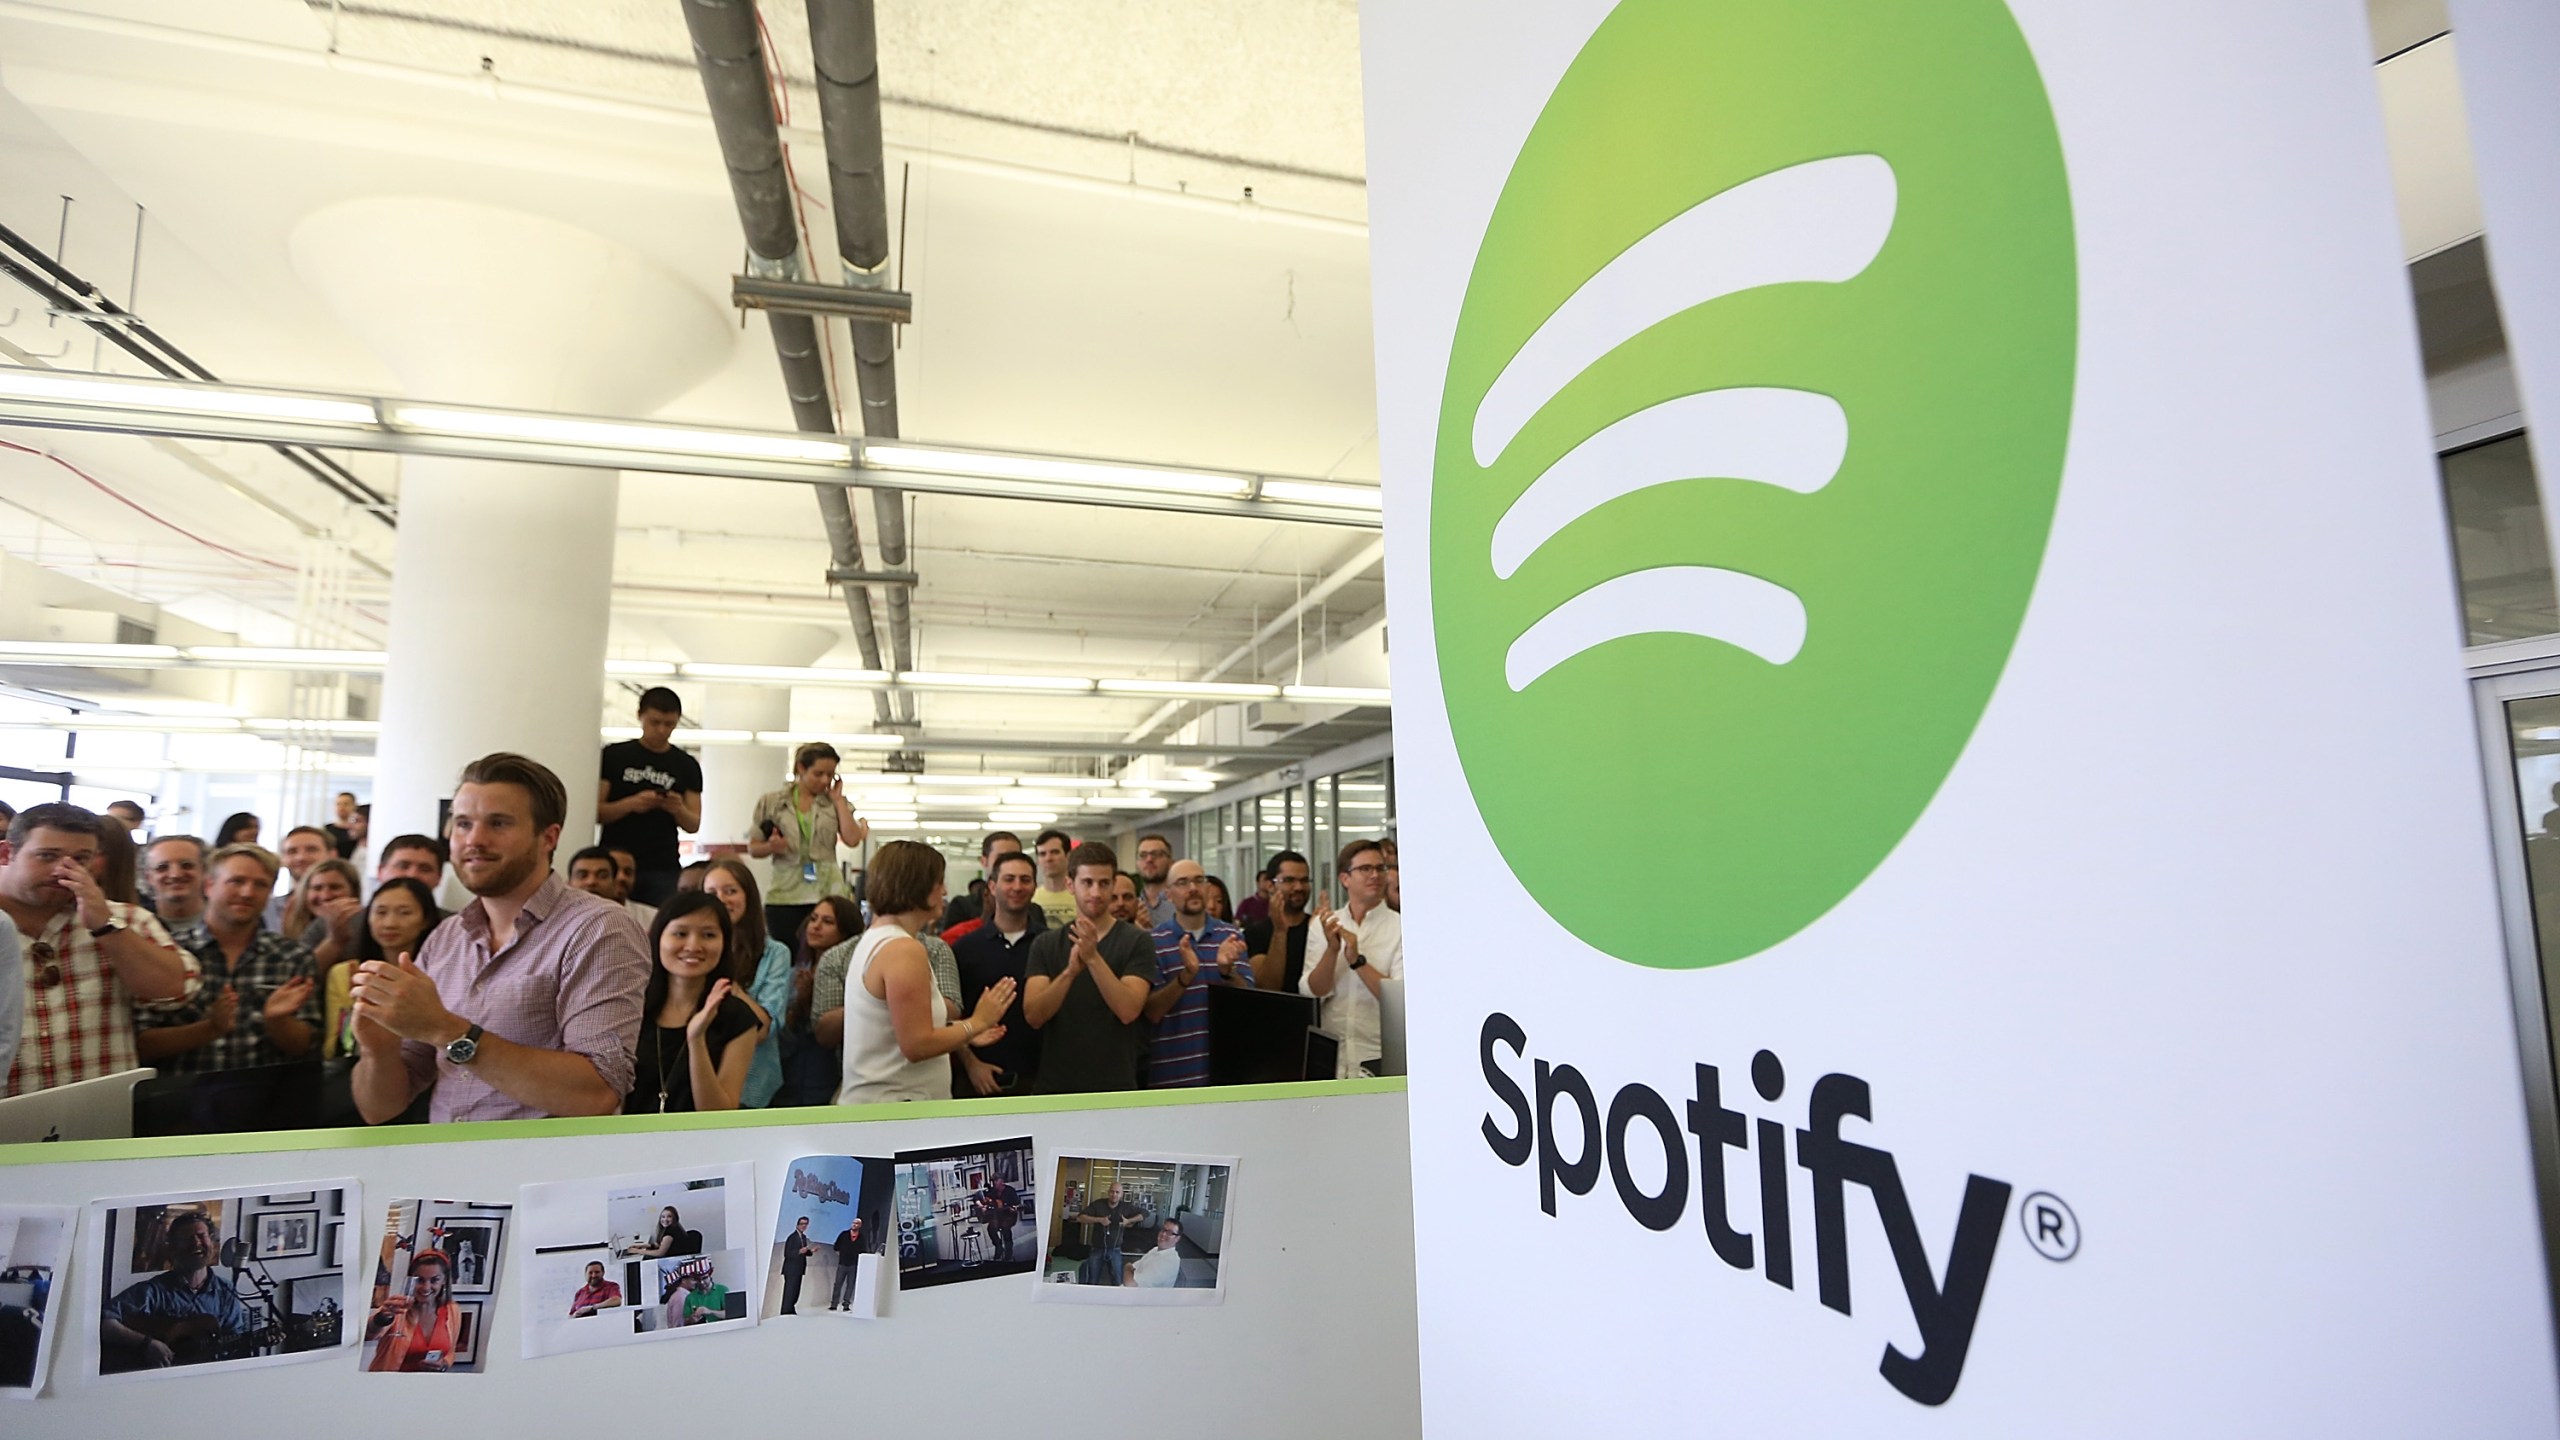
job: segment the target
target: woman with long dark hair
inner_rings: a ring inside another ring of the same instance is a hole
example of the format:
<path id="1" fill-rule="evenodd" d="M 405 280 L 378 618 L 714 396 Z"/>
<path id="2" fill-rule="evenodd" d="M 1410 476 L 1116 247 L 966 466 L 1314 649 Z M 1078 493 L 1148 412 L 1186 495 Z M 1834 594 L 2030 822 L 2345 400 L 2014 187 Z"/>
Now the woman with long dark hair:
<path id="1" fill-rule="evenodd" d="M 733 925 L 727 905 L 707 892 L 679 892 L 658 911 L 651 938 L 653 968 L 646 990 L 632 1089 L 624 1104 L 624 1113 L 671 1113 L 739 1109 L 753 1056 L 769 1028 L 756 1010 L 736 995 Z"/>
<path id="2" fill-rule="evenodd" d="M 354 964 L 366 960 L 395 960 L 404 954 L 414 955 L 427 936 L 446 918 L 428 885 L 416 878 L 403 876 L 385 880 L 365 907 L 363 919 L 342 961 L 327 970 L 323 987 L 328 1058 L 352 1056 L 355 1052 L 350 1015 L 351 982 Z"/>
<path id="3" fill-rule="evenodd" d="M 262 822 L 254 813 L 236 812 L 223 821 L 209 850 L 217 850 L 235 843 L 257 844 Z"/>
<path id="4" fill-rule="evenodd" d="M 822 1043 L 814 1030 L 815 976 L 819 958 L 861 931 L 859 909 L 848 896 L 829 895 L 816 902 L 801 925 L 794 948 L 791 993 L 781 1037 L 784 1086 L 772 1103 L 775 1107 L 831 1104 L 840 1083 L 840 1052 L 836 1046 Z"/>
<path id="5" fill-rule="evenodd" d="M 768 933 L 756 876 L 747 863 L 729 855 L 713 860 L 702 889 L 724 903 L 732 925 L 732 975 L 738 978 L 738 988 L 755 1009 L 763 1031 L 742 1095 L 746 1108 L 766 1107 L 783 1085 L 777 1017 L 787 1012 L 792 988 L 792 954 L 784 942 Z"/>

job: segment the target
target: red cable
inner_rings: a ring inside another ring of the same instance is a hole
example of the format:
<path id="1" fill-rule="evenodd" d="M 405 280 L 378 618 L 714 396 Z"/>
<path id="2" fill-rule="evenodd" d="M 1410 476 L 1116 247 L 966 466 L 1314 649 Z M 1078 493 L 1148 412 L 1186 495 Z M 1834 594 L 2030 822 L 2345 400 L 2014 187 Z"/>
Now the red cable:
<path id="1" fill-rule="evenodd" d="M 147 509 L 60 456 L 11 441 L 0 440 L 0 448 L 41 458 L 64 468 L 115 500 L 151 520 L 203 546 L 248 562 L 291 573 L 295 572 L 296 567 L 260 557 L 220 544 L 185 528 Z"/>

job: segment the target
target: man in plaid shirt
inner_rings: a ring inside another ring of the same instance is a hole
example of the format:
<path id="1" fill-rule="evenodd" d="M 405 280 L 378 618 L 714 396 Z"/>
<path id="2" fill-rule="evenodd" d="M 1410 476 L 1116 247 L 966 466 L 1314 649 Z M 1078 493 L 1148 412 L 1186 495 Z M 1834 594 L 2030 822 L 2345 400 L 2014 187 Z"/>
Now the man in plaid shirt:
<path id="1" fill-rule="evenodd" d="M 186 947 L 198 962 L 202 978 L 186 1004 L 155 1024 L 145 1021 L 136 1041 L 140 1058 L 168 1073 L 191 1074 L 278 1064 L 312 1055 L 320 1032 L 322 1005 L 308 948 L 265 927 L 264 916 L 277 880 L 279 857 L 255 845 L 235 844 L 218 849 L 207 861 L 203 921 L 189 930 Z"/>
<path id="2" fill-rule="evenodd" d="M 135 1018 L 188 996 L 196 978 L 196 962 L 170 944 L 167 934 L 147 911 L 108 900 L 91 869 L 101 853 L 98 816 L 80 807 L 56 803 L 31 807 L 15 816 L 0 847 L 0 906 L 22 935 L 25 1011 L 19 1052 L 8 1076 L 7 1093 L 14 1096 L 136 1069 Z"/>

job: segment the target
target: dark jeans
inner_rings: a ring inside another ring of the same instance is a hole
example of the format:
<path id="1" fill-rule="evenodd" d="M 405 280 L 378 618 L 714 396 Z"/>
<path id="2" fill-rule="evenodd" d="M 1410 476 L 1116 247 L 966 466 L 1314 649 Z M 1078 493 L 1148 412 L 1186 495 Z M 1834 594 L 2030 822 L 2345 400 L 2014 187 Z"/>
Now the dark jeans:
<path id="1" fill-rule="evenodd" d="M 843 1261 L 837 1265 L 831 1291 L 830 1305 L 849 1307 L 854 1303 L 857 1277 L 857 1262 Z"/>

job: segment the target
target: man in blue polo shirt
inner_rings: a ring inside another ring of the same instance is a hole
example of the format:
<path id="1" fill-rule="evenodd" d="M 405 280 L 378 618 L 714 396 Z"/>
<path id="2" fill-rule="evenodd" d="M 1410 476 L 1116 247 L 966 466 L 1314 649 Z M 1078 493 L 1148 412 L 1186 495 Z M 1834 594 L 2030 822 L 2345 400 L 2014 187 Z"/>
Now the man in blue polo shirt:
<path id="1" fill-rule="evenodd" d="M 1149 1087 L 1198 1086 L 1209 1082 L 1207 986 L 1221 984 L 1253 988 L 1255 980 L 1242 934 L 1231 924 L 1211 917 L 1208 908 L 1212 893 L 1203 867 L 1197 861 L 1183 860 L 1172 863 L 1165 886 L 1173 906 L 1173 918 L 1152 931 L 1160 976 L 1146 1003 L 1144 1016 L 1154 1024 L 1145 1080 Z"/>

